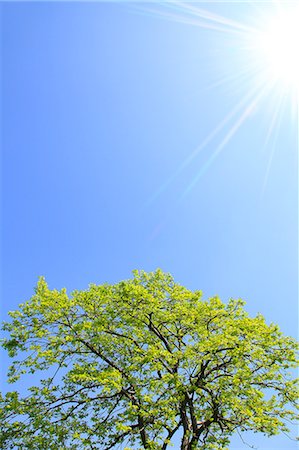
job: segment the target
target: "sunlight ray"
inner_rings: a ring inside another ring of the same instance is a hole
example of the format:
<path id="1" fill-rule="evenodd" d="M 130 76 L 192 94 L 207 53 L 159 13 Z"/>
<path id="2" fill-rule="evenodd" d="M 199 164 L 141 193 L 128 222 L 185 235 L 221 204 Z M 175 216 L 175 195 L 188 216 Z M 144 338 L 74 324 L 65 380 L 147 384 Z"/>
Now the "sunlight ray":
<path id="1" fill-rule="evenodd" d="M 153 6 L 134 6 L 134 9 L 145 14 L 161 18 L 186 24 L 192 25 L 217 31 L 233 33 L 247 33 L 254 30 L 250 27 L 241 23 L 213 13 L 207 10 L 196 7 L 185 2 L 177 2 L 174 1 L 170 2 L 159 2 Z"/>
<path id="2" fill-rule="evenodd" d="M 269 86 L 263 90 L 261 90 L 257 96 L 244 108 L 243 112 L 239 118 L 230 129 L 226 134 L 220 143 L 213 152 L 208 159 L 203 165 L 195 177 L 191 181 L 186 188 L 180 197 L 179 201 L 183 200 L 190 192 L 195 186 L 223 149 L 233 137 L 246 120 L 254 110 L 256 108 L 262 97 L 264 97 L 269 89 Z"/>
<path id="3" fill-rule="evenodd" d="M 270 150 L 268 161 L 265 173 L 262 187 L 261 192 L 261 199 L 264 196 L 268 182 L 269 177 L 272 164 L 276 148 L 277 148 L 276 144 L 278 137 L 279 130 L 285 106 L 286 99 L 286 95 L 281 94 L 280 102 L 277 107 L 277 114 L 274 119 L 274 123 L 272 127 L 272 131 L 268 130 L 272 133 L 267 133 L 272 140 L 272 144 Z"/>
<path id="4" fill-rule="evenodd" d="M 237 89 L 243 89 L 250 84 L 250 82 L 254 76 L 258 73 L 259 69 L 258 65 L 255 68 L 252 64 L 248 63 L 247 66 L 243 65 L 242 68 L 218 79 L 214 82 L 209 85 L 204 89 L 200 92 L 206 92 L 215 88 L 224 87 L 228 91 L 229 89 L 234 91 L 235 93 Z M 260 85 L 264 84 L 264 82 L 260 81 Z"/>
<path id="5" fill-rule="evenodd" d="M 175 171 L 154 193 L 151 197 L 147 200 L 146 205 L 150 204 L 158 198 L 178 176 L 182 173 L 184 169 L 188 167 L 199 154 L 203 150 L 207 147 L 207 146 L 223 129 L 239 112 L 239 111 L 253 99 L 253 103 L 258 96 L 258 93 L 262 91 L 262 86 L 255 86 L 246 96 L 242 98 L 240 102 L 235 105 L 234 107 L 219 123 L 208 135 L 188 156 Z M 245 111 L 249 108 L 246 106 Z"/>
<path id="6" fill-rule="evenodd" d="M 296 46 L 296 39 L 290 40 L 290 36 L 295 37 L 294 18 L 298 12 L 296 8 L 289 10 L 286 3 L 272 0 L 266 7 L 250 3 L 256 10 L 256 17 L 252 15 L 249 24 L 230 19 L 188 2 L 171 1 L 148 6 L 140 6 L 139 11 L 159 18 L 191 25 L 223 33 L 230 33 L 234 38 L 226 40 L 221 45 L 221 49 L 230 49 L 226 56 L 232 59 L 224 59 L 230 72 L 215 81 L 205 88 L 203 92 L 220 87 L 233 90 L 234 97 L 245 90 L 249 91 L 215 127 L 199 145 L 187 156 L 179 166 L 153 194 L 145 204 L 148 205 L 158 198 L 169 186 L 217 136 L 221 136 L 222 132 L 230 121 L 235 121 L 197 174 L 190 182 L 179 199 L 184 198 L 192 189 L 246 120 L 263 97 L 272 89 L 275 96 L 275 102 L 274 111 L 271 116 L 265 140 L 264 149 L 273 140 L 263 186 L 264 191 L 268 179 L 285 102 L 284 96 L 288 94 L 290 107 L 298 116 L 299 100 L 299 91 L 294 95 L 291 84 L 299 84 L 291 69 L 299 67 L 292 59 L 297 59 Z M 281 61 L 275 57 L 279 47 L 279 55 Z M 286 71 L 283 65 L 289 63 Z M 254 89 L 249 89 L 250 84 L 254 85 Z M 282 17 L 283 24 L 278 20 Z M 292 30 L 290 34 L 288 24 Z"/>
<path id="7" fill-rule="evenodd" d="M 189 11 L 199 17 L 203 19 L 205 19 L 209 21 L 219 23 L 219 24 L 227 26 L 233 29 L 234 28 L 238 30 L 242 30 L 244 32 L 252 32 L 253 30 L 252 28 L 246 25 L 236 21 L 214 13 L 211 13 L 210 11 L 202 9 L 188 3 L 182 3 L 182 9 L 185 10 Z"/>
<path id="8" fill-rule="evenodd" d="M 285 92 L 281 91 L 278 96 L 276 102 L 272 116 L 272 118 L 269 125 L 264 144 L 263 148 L 264 152 L 265 150 L 268 146 L 272 137 L 273 137 L 273 133 L 279 121 L 278 119 L 282 106 L 284 98 Z"/>

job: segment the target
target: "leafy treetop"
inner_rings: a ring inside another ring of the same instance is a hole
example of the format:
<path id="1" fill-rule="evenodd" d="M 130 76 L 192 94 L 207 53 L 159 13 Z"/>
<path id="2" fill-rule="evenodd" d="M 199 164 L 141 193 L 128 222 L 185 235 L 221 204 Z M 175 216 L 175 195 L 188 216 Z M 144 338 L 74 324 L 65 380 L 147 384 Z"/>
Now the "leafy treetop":
<path id="1" fill-rule="evenodd" d="M 120 446 L 133 449 L 167 450 L 178 433 L 182 450 L 205 449 L 226 449 L 232 433 L 252 430 L 270 436 L 282 431 L 287 431 L 286 421 L 295 419 L 296 385 L 288 371 L 296 365 L 296 343 L 294 339 L 284 336 L 275 324 L 267 325 L 261 314 L 251 319 L 244 310 L 243 300 L 231 300 L 225 305 L 217 296 L 203 301 L 201 291 L 193 292 L 176 283 L 170 275 L 158 270 L 152 273 L 134 271 L 134 278 L 114 285 L 91 285 L 87 291 L 74 291 L 70 297 L 65 290 L 50 290 L 42 277 L 38 282 L 35 295 L 10 315 L 12 320 L 3 326 L 10 336 L 3 340 L 3 346 L 14 360 L 9 370 L 9 382 L 14 383 L 23 373 L 36 374 L 41 381 L 22 396 L 16 390 L 1 396 L 0 419 L 0 449 L 64 450 L 69 449 L 112 449 Z M 16 360 L 18 353 L 24 359 Z"/>

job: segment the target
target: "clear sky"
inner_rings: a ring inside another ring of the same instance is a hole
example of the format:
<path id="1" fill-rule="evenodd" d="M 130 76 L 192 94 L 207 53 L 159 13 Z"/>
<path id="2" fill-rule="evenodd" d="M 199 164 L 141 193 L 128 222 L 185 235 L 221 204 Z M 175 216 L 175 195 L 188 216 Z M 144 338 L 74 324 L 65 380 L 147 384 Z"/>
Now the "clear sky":
<path id="1" fill-rule="evenodd" d="M 217 294 L 225 301 L 231 297 L 243 297 L 252 316 L 260 311 L 268 320 L 278 323 L 285 333 L 297 336 L 298 222 L 298 121 L 291 93 L 282 96 L 281 90 L 266 83 L 266 93 L 258 88 L 259 77 L 253 74 L 254 54 L 250 53 L 237 34 L 223 29 L 219 22 L 202 17 L 203 12 L 166 7 L 158 3 L 3 2 L 1 6 L 2 20 L 2 261 L 2 317 L 32 295 L 38 276 L 44 275 L 51 288 L 84 289 L 91 283 L 116 282 L 130 277 L 133 269 L 154 270 L 159 267 L 173 275 L 176 281 L 192 289 L 201 289 L 206 297 Z M 191 5 L 243 24 L 252 24 L 273 12 L 272 3 L 205 2 Z M 296 449 L 296 443 L 284 436 L 268 439 L 254 435 L 246 439 L 261 450 Z M 246 449 L 246 445 L 236 437 L 229 450 Z"/>

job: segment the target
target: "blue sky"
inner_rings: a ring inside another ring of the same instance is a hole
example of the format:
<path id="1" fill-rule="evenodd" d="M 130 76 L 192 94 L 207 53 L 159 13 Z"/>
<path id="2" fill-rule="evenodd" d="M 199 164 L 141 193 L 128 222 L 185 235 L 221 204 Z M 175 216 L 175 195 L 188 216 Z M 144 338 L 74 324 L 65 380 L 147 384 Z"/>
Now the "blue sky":
<path id="1" fill-rule="evenodd" d="M 223 299 L 241 297 L 247 300 L 247 309 L 252 315 L 261 312 L 270 321 L 278 323 L 286 334 L 297 335 L 298 163 L 298 123 L 287 94 L 281 107 L 279 89 L 272 89 L 247 111 L 250 93 L 258 85 L 254 75 L 240 74 L 249 61 L 235 34 L 161 16 L 162 7 L 158 4 L 47 2 L 1 3 L 2 25 L 2 316 L 32 295 L 38 276 L 44 275 L 51 288 L 84 289 L 91 283 L 116 282 L 130 277 L 133 269 L 154 270 L 159 267 L 172 274 L 178 282 L 192 289 L 201 289 L 207 297 L 217 294 Z M 198 3 L 202 9 L 242 22 L 254 21 L 256 15 L 271 13 L 271 3 Z M 249 440 L 261 449 L 296 449 L 296 444 L 284 436 L 269 440 L 251 435 Z M 236 113 L 200 151 L 194 152 L 238 105 Z M 236 438 L 230 450 L 247 448 Z M 241 126 L 233 133 L 243 115 Z"/>

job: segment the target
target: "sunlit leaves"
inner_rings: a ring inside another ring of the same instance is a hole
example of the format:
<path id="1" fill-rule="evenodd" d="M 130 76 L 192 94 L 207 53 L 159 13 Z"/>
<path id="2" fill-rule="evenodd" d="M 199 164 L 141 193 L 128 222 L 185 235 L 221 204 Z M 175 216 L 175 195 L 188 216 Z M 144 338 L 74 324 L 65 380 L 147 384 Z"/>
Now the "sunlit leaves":
<path id="1" fill-rule="evenodd" d="M 243 300 L 230 300 L 226 305 L 217 297 L 204 301 L 200 291 L 193 292 L 175 283 L 170 275 L 158 270 L 153 273 L 135 271 L 133 279 L 113 285 L 91 286 L 85 291 L 74 291 L 70 297 L 65 290 L 59 291 L 49 289 L 44 279 L 40 279 L 34 296 L 16 311 L 10 313 L 11 321 L 3 326 L 10 336 L 2 342 L 11 357 L 16 358 L 20 353 L 20 361 L 14 360 L 9 371 L 9 378 L 12 383 L 25 373 L 36 374 L 41 381 L 30 389 L 23 399 L 17 392 L 10 392 L 2 398 L 0 414 L 0 446 L 4 449 L 114 448 L 121 444 L 130 448 L 167 449 L 179 428 L 183 430 L 182 449 L 225 449 L 234 430 L 252 430 L 270 435 L 286 430 L 285 420 L 295 418 L 296 383 L 288 373 L 296 364 L 296 344 L 294 339 L 283 336 L 276 325 L 267 325 L 262 315 L 251 319 L 245 311 Z"/>

